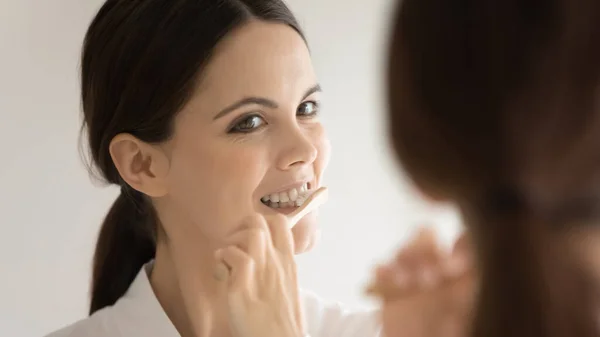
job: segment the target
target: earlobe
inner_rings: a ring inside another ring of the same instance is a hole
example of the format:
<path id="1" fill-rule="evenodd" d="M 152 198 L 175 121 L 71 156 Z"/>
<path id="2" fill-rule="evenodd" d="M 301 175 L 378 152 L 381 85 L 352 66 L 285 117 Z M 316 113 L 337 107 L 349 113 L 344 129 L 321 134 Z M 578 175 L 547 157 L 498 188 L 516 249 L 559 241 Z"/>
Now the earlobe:
<path id="1" fill-rule="evenodd" d="M 168 162 L 164 153 L 153 146 L 142 141 L 130 134 L 119 134 L 113 138 L 109 147 L 109 151 L 114 164 L 124 182 L 133 188 L 151 197 L 160 197 L 167 193 L 166 184 L 166 174 L 168 170 Z"/>

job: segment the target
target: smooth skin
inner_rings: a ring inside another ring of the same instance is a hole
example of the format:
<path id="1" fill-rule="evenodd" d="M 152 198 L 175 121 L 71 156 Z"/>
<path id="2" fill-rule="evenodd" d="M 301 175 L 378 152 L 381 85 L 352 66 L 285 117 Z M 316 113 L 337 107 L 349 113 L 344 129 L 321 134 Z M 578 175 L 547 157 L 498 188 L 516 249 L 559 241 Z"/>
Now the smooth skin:
<path id="1" fill-rule="evenodd" d="M 163 308 L 182 336 L 295 336 L 303 333 L 300 317 L 273 309 L 280 305 L 295 313 L 298 309 L 294 256 L 309 250 L 313 246 L 318 234 L 316 212 L 306 215 L 292 230 L 286 229 L 293 244 L 284 247 L 279 243 L 269 243 L 268 237 L 281 237 L 281 232 L 268 232 L 265 228 L 278 228 L 278 217 L 285 211 L 269 208 L 260 201 L 263 196 L 309 182 L 313 190 L 320 187 L 323 174 L 329 160 L 330 144 L 319 118 L 321 93 L 307 46 L 299 34 L 286 25 L 253 21 L 231 32 L 219 43 L 213 56 L 203 71 L 192 98 L 176 117 L 173 137 L 165 143 L 147 144 L 127 134 L 118 135 L 111 143 L 110 153 L 121 176 L 129 185 L 151 197 L 161 223 L 154 266 L 150 279 L 154 291 Z M 215 252 L 220 250 L 221 257 L 236 267 L 249 256 L 258 261 L 278 261 L 272 269 L 259 268 L 268 265 L 255 262 L 252 268 L 241 267 L 242 280 L 273 279 L 273 288 L 255 289 L 256 283 L 242 285 L 235 280 L 233 288 L 224 286 L 214 275 L 218 265 Z M 264 326 L 253 324 L 240 329 L 245 324 L 278 320 L 278 325 L 265 333 Z M 253 302 L 241 302 L 240 288 Z M 255 306 L 251 311 L 249 303 L 270 303 Z M 230 250 L 233 243 L 240 251 Z"/>

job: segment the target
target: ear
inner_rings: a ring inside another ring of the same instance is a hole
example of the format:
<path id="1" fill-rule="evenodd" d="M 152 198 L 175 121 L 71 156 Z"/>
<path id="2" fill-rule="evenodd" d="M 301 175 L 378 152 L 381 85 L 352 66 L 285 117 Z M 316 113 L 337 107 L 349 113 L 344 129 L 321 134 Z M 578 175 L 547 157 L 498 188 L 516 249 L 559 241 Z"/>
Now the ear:
<path id="1" fill-rule="evenodd" d="M 151 197 L 163 197 L 168 191 L 167 177 L 169 166 L 168 156 L 159 148 L 144 142 L 135 137 L 130 134 L 123 133 L 114 137 L 110 143 L 109 150 L 112 159 L 120 175 L 125 182 L 133 188 Z"/>

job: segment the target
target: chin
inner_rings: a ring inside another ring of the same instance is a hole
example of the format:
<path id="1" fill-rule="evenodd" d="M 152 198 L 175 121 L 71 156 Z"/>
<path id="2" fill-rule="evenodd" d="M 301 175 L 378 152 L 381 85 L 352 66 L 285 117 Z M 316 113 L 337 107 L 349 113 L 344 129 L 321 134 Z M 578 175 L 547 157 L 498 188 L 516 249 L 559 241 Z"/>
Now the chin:
<path id="1" fill-rule="evenodd" d="M 311 250 L 315 245 L 318 239 L 318 233 L 317 216 L 316 212 L 312 212 L 299 221 L 296 226 L 292 229 L 292 233 L 294 238 L 295 248 L 295 254 L 297 255 L 305 253 Z"/>

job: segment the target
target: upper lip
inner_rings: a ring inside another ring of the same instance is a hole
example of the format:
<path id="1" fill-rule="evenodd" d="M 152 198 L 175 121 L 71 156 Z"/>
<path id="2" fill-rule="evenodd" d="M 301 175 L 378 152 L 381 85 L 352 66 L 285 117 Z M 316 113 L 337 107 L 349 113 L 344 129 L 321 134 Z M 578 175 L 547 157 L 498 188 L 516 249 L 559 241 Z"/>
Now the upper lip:
<path id="1" fill-rule="evenodd" d="M 292 189 L 297 189 L 308 183 L 309 183 L 313 180 L 310 179 L 306 179 L 306 180 L 297 181 L 293 183 L 285 185 L 274 191 L 264 195 L 269 195 L 278 193 L 285 192 Z"/>

